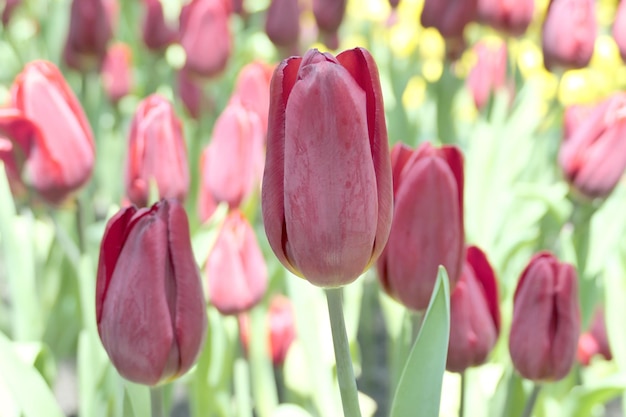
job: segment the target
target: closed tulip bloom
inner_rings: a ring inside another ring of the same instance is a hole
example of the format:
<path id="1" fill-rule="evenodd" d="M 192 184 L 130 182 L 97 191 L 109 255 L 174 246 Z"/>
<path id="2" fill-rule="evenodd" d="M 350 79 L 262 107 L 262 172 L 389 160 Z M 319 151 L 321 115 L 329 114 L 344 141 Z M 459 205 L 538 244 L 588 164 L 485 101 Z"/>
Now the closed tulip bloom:
<path id="1" fill-rule="evenodd" d="M 498 45 L 493 44 L 485 41 L 481 41 L 474 46 L 477 57 L 476 63 L 470 72 L 467 78 L 467 86 L 471 93 L 475 104 L 478 109 L 483 109 L 488 103 L 491 95 L 506 86 L 507 64 L 507 51 L 506 44 L 503 42 Z"/>
<path id="2" fill-rule="evenodd" d="M 180 29 L 179 34 L 180 42 L 186 53 L 185 70 L 197 76 L 209 78 L 217 76 L 225 69 L 232 51 L 232 36 L 229 25 L 231 0 L 192 0 L 181 9 L 180 20 Z"/>
<path id="3" fill-rule="evenodd" d="M 267 267 L 253 230 L 241 212 L 235 210 L 230 212 L 226 218 L 216 241 L 207 259 L 206 270 L 210 303 L 221 313 L 226 315 L 242 313 L 252 308 L 261 300 L 267 288 Z"/>
<path id="4" fill-rule="evenodd" d="M 477 4 L 478 0 L 425 0 L 421 16 L 421 24 L 425 27 L 433 27 L 437 29 L 444 38 L 461 38 L 465 27 L 468 23 L 474 20 L 476 16 Z"/>
<path id="5" fill-rule="evenodd" d="M 346 0 L 313 0 L 313 11 L 316 22 L 325 44 L 332 49 L 336 49 L 338 46 L 338 31 L 345 14 L 347 2 Z"/>
<path id="6" fill-rule="evenodd" d="M 564 109 L 563 118 L 563 139 L 566 140 L 572 136 L 578 129 L 586 118 L 592 113 L 596 106 L 587 104 L 578 104 L 574 105 L 570 105 Z"/>
<path id="7" fill-rule="evenodd" d="M 612 360 L 612 354 L 608 340 L 604 312 L 602 308 L 598 308 L 594 313 L 591 324 L 590 329 L 581 335 L 578 342 L 577 358 L 581 364 L 586 366 L 590 364 L 592 357 L 598 355 L 602 356 L 605 360 Z"/>
<path id="8" fill-rule="evenodd" d="M 420 311 L 427 308 L 436 279 L 439 265 L 443 265 L 446 269 L 453 289 L 459 277 L 464 260 L 463 197 L 463 158 L 460 150 L 454 146 L 434 147 L 428 143 L 424 143 L 415 151 L 402 144 L 396 144 L 392 150 L 392 164 L 394 176 L 394 213 L 390 236 L 384 252 L 377 264 L 379 276 L 383 287 L 389 295 L 410 309 Z"/>
<path id="9" fill-rule="evenodd" d="M 305 56 L 286 59 L 276 68 L 271 85 L 267 152 L 262 191 L 262 207 L 265 229 L 271 246 L 280 261 L 292 272 L 321 287 L 335 287 L 351 283 L 378 258 L 387 240 L 392 217 L 392 192 L 391 171 L 382 95 L 377 68 L 372 57 L 365 49 L 357 48 L 343 52 L 336 57 L 311 49 Z"/>
<path id="10" fill-rule="evenodd" d="M 446 368 L 450 372 L 463 372 L 469 367 L 483 364 L 496 343 L 500 329 L 500 317 L 497 282 L 495 274 L 485 254 L 478 247 L 472 246 L 467 249 L 466 259 L 459 279 L 451 294 L 450 303 L 450 335 Z"/>
<path id="11" fill-rule="evenodd" d="M 177 72 L 177 93 L 186 111 L 192 118 L 197 120 L 213 108 L 213 104 L 209 97 L 204 92 L 202 84 L 202 81 L 195 78 L 184 69 Z"/>
<path id="12" fill-rule="evenodd" d="M 586 67 L 589 63 L 593 54 L 597 31 L 597 26 L 594 0 L 552 0 L 549 7 L 543 26 L 542 35 L 542 45 L 545 67 L 549 70 L 558 69 L 574 69 Z"/>
<path id="13" fill-rule="evenodd" d="M 144 17 L 142 23 L 142 38 L 145 45 L 150 49 L 156 51 L 160 51 L 176 41 L 178 35 L 176 30 L 170 27 L 166 21 L 163 10 L 163 6 L 160 0 L 144 0 Z"/>
<path id="14" fill-rule="evenodd" d="M 154 94 L 143 100 L 138 106 L 132 121 L 128 142 L 128 154 L 126 164 L 125 176 L 126 194 L 131 202 L 139 206 L 144 206 L 148 203 L 151 181 L 157 186 L 160 198 L 175 198 L 183 201 L 189 189 L 189 176 L 186 147 L 180 120 L 178 119 L 170 102 L 161 96 Z"/>
<path id="15" fill-rule="evenodd" d="M 298 0 L 271 0 L 268 8 L 266 14 L 265 30 L 268 37 L 276 46 L 280 47 L 293 49 L 297 48 L 300 32 L 300 8 Z"/>
<path id="16" fill-rule="evenodd" d="M 552 381 L 562 379 L 569 373 L 575 358 L 580 330 L 580 311 L 578 297 L 577 273 L 572 265 L 560 262 L 555 256 L 548 252 L 540 252 L 533 257 L 521 275 L 515 292 L 513 316 L 509 340 L 510 353 L 515 369 L 525 378 L 536 381 Z"/>
<path id="17" fill-rule="evenodd" d="M 101 74 L 105 93 L 112 103 L 116 103 L 130 92 L 132 81 L 132 50 L 128 45 L 121 43 L 110 46 L 104 61 Z"/>
<path id="18" fill-rule="evenodd" d="M 534 0 L 478 0 L 477 16 L 479 21 L 513 36 L 520 36 L 525 32 L 532 20 L 534 11 Z"/>
<path id="19" fill-rule="evenodd" d="M 4 3 L 5 3 L 3 8 L 2 9 L 1 19 L 3 26 L 5 26 L 6 27 L 9 23 L 14 12 L 15 8 L 21 4 L 22 0 L 5 0 Z"/>
<path id="20" fill-rule="evenodd" d="M 569 137 L 565 137 L 559 152 L 559 163 L 566 179 L 577 192 L 588 198 L 607 197 L 615 187 L 626 169 L 626 93 L 617 93 L 596 106 L 578 125 Z"/>
<path id="21" fill-rule="evenodd" d="M 263 126 L 263 137 L 267 132 L 268 117 L 270 96 L 269 92 L 271 79 L 273 71 L 273 67 L 260 61 L 254 61 L 244 66 L 241 70 L 239 74 L 234 88 L 232 100 L 236 100 L 240 101 L 242 105 L 256 113 L 259 117 Z"/>
<path id="22" fill-rule="evenodd" d="M 95 149 L 92 132 L 82 107 L 60 72 L 52 63 L 45 61 L 35 61 L 26 65 L 22 72 L 17 76 L 11 90 L 12 95 L 11 108 L 0 109 L 0 132 L 4 132 L 6 137 L 12 141 L 12 151 L 10 155 L 5 152 L 4 157 L 11 160 L 8 165 L 13 167 L 15 173 L 21 172 L 22 181 L 33 189 L 48 202 L 54 204 L 60 203 L 89 180 L 93 169 L 95 157 Z"/>
<path id="23" fill-rule="evenodd" d="M 195 262 L 191 246 L 187 216 L 181 204 L 175 200 L 163 200 L 148 208 L 138 209 L 133 206 L 122 209 L 108 222 L 101 244 L 96 286 L 96 315 L 99 334 L 103 345 L 112 363 L 123 377 L 134 382 L 151 385 L 169 381 L 187 372 L 195 362 L 204 341 L 207 327 L 206 307 L 204 301 L 199 271 Z"/>
<path id="24" fill-rule="evenodd" d="M 622 60 L 626 62 L 626 1 L 620 0 L 615 16 L 612 29 L 612 35 L 618 47 Z"/>

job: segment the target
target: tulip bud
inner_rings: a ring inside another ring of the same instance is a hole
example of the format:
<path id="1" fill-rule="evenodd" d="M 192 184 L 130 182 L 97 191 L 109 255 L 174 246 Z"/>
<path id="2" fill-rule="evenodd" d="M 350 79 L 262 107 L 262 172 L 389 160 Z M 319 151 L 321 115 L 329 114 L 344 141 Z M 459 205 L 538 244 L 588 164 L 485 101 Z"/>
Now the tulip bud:
<path id="1" fill-rule="evenodd" d="M 209 300 L 221 314 L 227 315 L 242 313 L 254 307 L 262 298 L 267 288 L 267 267 L 253 230 L 241 212 L 234 210 L 229 213 L 225 220 L 215 244 L 210 253 L 206 265 L 206 271 L 208 282 Z"/>
<path id="2" fill-rule="evenodd" d="M 335 287 L 351 283 L 378 258 L 387 240 L 392 217 L 392 193 L 391 172 L 382 93 L 375 61 L 365 49 L 357 48 L 343 52 L 336 57 L 310 49 L 305 56 L 286 59 L 278 66 L 272 77 L 267 150 L 262 192 L 262 208 L 265 228 L 270 245 L 278 258 L 290 271 L 321 287 Z"/>
<path id="3" fill-rule="evenodd" d="M 194 119 L 198 120 L 200 117 L 213 109 L 214 104 L 208 96 L 204 92 L 201 80 L 196 79 L 185 70 L 183 69 L 178 72 L 177 77 L 177 93 L 187 113 Z"/>
<path id="4" fill-rule="evenodd" d="M 506 44 L 502 42 L 498 45 L 494 45 L 485 41 L 481 41 L 473 47 L 477 55 L 477 60 L 475 66 L 471 69 L 467 79 L 467 85 L 473 97 L 475 105 L 479 110 L 484 108 L 488 103 L 493 93 L 506 86 L 507 64 L 507 51 Z"/>
<path id="5" fill-rule="evenodd" d="M 592 356 L 600 355 L 606 360 L 611 360 L 612 356 L 606 330 L 604 312 L 602 308 L 598 308 L 594 313 L 589 331 L 580 336 L 578 343 L 577 357 L 580 363 L 586 366 L 590 364 Z"/>
<path id="6" fill-rule="evenodd" d="M 69 31 L 64 49 L 63 56 L 65 62 L 70 68 L 80 71 L 84 71 L 99 68 L 105 56 L 108 42 L 112 38 L 114 23 L 117 17 L 117 0 L 72 0 Z"/>
<path id="7" fill-rule="evenodd" d="M 160 51 L 176 41 L 178 35 L 176 31 L 169 26 L 165 20 L 162 4 L 160 0 L 143 0 L 145 12 L 142 24 L 142 38 L 145 45 L 150 49 L 154 51 Z"/>
<path id="8" fill-rule="evenodd" d="M 191 2 L 185 5 L 181 11 L 180 18 L 180 42 L 186 53 L 185 70 L 198 76 L 210 78 L 218 75 L 225 69 L 232 50 L 232 37 L 229 26 L 230 10 L 230 0 L 191 0 Z"/>
<path id="9" fill-rule="evenodd" d="M 212 214 L 215 203 L 226 201 L 232 209 L 238 207 L 241 203 L 253 190 L 260 180 L 263 170 L 263 153 L 264 138 L 261 121 L 257 114 L 245 108 L 238 101 L 232 101 L 216 121 L 212 139 L 210 143 L 202 154 L 201 161 L 201 193 L 199 211 L 203 222 Z M 206 197 L 210 202 L 208 207 L 202 207 Z"/>
<path id="10" fill-rule="evenodd" d="M 105 58 L 102 68 L 102 79 L 105 92 L 112 103 L 116 103 L 130 92 L 132 81 L 132 50 L 127 44 L 119 43 L 110 47 Z"/>
<path id="11" fill-rule="evenodd" d="M 4 27 L 6 28 L 6 27 L 9 23 L 13 14 L 15 8 L 21 4 L 22 0 L 5 0 L 4 3 L 4 7 L 2 10 L 1 20 Z"/>
<path id="12" fill-rule="evenodd" d="M 569 139 L 579 128 L 582 124 L 585 119 L 591 114 L 596 106 L 592 105 L 586 105 L 578 104 L 569 106 L 564 109 L 563 118 L 563 140 Z"/>
<path id="13" fill-rule="evenodd" d="M 114 366 L 123 377 L 134 382 L 151 385 L 172 380 L 188 371 L 194 363 L 204 342 L 207 325 L 206 308 L 203 296 L 199 272 L 192 253 L 187 216 L 183 207 L 175 200 L 163 200 L 148 208 L 138 209 L 133 206 L 122 209 L 107 224 L 101 244 L 96 287 L 96 313 L 98 329 L 102 343 Z"/>
<path id="14" fill-rule="evenodd" d="M 500 317 L 497 282 L 495 274 L 486 256 L 479 248 L 472 246 L 467 249 L 467 257 L 457 284 L 451 294 L 450 305 L 450 336 L 446 368 L 450 372 L 463 372 L 469 367 L 483 364 L 496 343 L 500 329 Z"/>
<path id="15" fill-rule="evenodd" d="M 263 136 L 266 137 L 267 129 L 270 95 L 270 84 L 273 71 L 272 67 L 260 61 L 255 61 L 244 66 L 238 75 L 231 101 L 235 99 L 241 102 L 243 106 L 255 112 L 259 117 L 263 126 Z"/>
<path id="16" fill-rule="evenodd" d="M 168 100 L 158 95 L 154 94 L 143 100 L 138 106 L 132 121 L 129 137 L 128 152 L 125 175 L 126 193 L 130 201 L 139 206 L 144 206 L 148 203 L 151 181 L 157 186 L 160 198 L 175 198 L 182 201 L 186 196 L 189 186 L 189 177 L 186 147 L 181 124 Z"/>
<path id="17" fill-rule="evenodd" d="M 330 49 L 338 49 L 338 30 L 345 15 L 347 0 L 313 0 L 313 10 L 314 16 L 325 43 Z"/>
<path id="18" fill-rule="evenodd" d="M 453 146 L 445 146 L 438 149 L 427 143 L 423 143 L 418 149 L 412 150 L 402 144 L 396 144 L 392 150 L 392 166 L 394 178 L 394 213 L 390 236 L 384 251 L 377 264 L 380 280 L 385 291 L 393 298 L 412 310 L 423 310 L 427 308 L 435 283 L 439 265 L 443 265 L 446 269 L 453 289 L 460 275 L 464 258 L 463 199 L 463 157 L 460 150 Z"/>
<path id="19" fill-rule="evenodd" d="M 478 20 L 483 23 L 491 26 L 496 29 L 504 32 L 513 36 L 519 36 L 524 34 L 532 20 L 534 11 L 534 0 L 478 0 L 477 11 Z"/>
<path id="20" fill-rule="evenodd" d="M 523 377 L 535 381 L 558 380 L 564 378 L 569 372 L 575 358 L 580 329 L 580 313 L 578 297 L 577 273 L 572 265 L 560 262 L 555 256 L 548 252 L 540 252 L 532 258 L 520 277 L 514 296 L 514 309 L 509 341 L 510 354 L 515 368 Z"/>
<path id="21" fill-rule="evenodd" d="M 4 159 L 17 177 L 20 171 L 22 181 L 33 188 L 48 202 L 54 204 L 60 203 L 89 180 L 94 166 L 95 150 L 92 132 L 82 107 L 60 72 L 52 63 L 45 61 L 35 61 L 26 65 L 24 69 L 16 78 L 12 87 L 12 99 L 11 108 L 0 109 L 0 131 L 12 142 L 11 153 L 4 152 Z"/>
<path id="22" fill-rule="evenodd" d="M 475 19 L 477 7 L 477 0 L 465 0 L 461 1 L 455 0 L 425 0 L 421 16 L 421 24 L 425 27 L 433 27 L 437 29 L 444 38 L 462 38 L 464 29 L 467 24 Z"/>
<path id="23" fill-rule="evenodd" d="M 278 47 L 281 47 L 296 51 L 300 33 L 300 8 L 297 0 L 271 0 L 271 1 L 266 13 L 265 31 L 270 40 Z"/>
<path id="24" fill-rule="evenodd" d="M 597 34 L 597 27 L 594 0 L 552 0 L 548 9 L 542 32 L 542 45 L 545 67 L 549 70 L 558 68 L 567 69 L 574 69 L 586 67 L 591 59 Z"/>
<path id="25" fill-rule="evenodd" d="M 620 0 L 615 16 L 612 29 L 612 34 L 616 44 L 617 44 L 622 60 L 626 62 L 626 1 Z"/>
<path id="26" fill-rule="evenodd" d="M 595 107 L 580 123 L 570 136 L 564 139 L 559 152 L 559 163 L 567 180 L 577 192 L 588 198 L 607 197 L 615 187 L 626 169 L 626 152 L 620 151 L 626 147 L 626 93 L 616 93 Z"/>

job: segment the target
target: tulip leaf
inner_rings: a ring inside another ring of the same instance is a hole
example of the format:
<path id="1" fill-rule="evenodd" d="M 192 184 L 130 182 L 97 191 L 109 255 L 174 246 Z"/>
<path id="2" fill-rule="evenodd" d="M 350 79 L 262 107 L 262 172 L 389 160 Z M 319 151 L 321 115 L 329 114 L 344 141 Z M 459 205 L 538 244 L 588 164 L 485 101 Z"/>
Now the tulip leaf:
<path id="1" fill-rule="evenodd" d="M 569 417 L 585 417 L 594 415 L 593 411 L 596 406 L 603 404 L 612 399 L 617 397 L 626 390 L 626 374 L 623 373 L 610 376 L 592 385 L 586 386 L 577 386 L 573 388 L 568 397 L 568 401 L 564 405 L 565 412 L 562 415 Z"/>
<path id="2" fill-rule="evenodd" d="M 405 367 L 396 390 L 391 410 L 390 417 L 437 417 L 439 413 L 441 390 L 447 355 L 450 323 L 449 288 L 448 276 L 444 268 L 440 266 L 434 290 L 420 330 L 406 363 Z"/>
<path id="3" fill-rule="evenodd" d="M 14 401 L 16 406 L 20 409 L 24 417 L 38 417 L 42 416 L 53 417 L 65 417 L 50 389 L 41 375 L 32 367 L 26 364 L 20 357 L 15 350 L 10 340 L 0 331 L 0 377 L 4 380 L 6 388 L 11 392 L 11 396 Z"/>

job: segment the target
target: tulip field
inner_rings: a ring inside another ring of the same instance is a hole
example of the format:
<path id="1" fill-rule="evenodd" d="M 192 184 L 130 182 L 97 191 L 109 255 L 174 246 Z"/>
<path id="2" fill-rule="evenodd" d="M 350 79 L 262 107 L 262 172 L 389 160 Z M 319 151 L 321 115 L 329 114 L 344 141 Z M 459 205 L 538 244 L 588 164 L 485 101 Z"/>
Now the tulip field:
<path id="1" fill-rule="evenodd" d="M 619 417 L 626 411 L 626 66 L 626 0 L 0 0 L 0 417 Z"/>

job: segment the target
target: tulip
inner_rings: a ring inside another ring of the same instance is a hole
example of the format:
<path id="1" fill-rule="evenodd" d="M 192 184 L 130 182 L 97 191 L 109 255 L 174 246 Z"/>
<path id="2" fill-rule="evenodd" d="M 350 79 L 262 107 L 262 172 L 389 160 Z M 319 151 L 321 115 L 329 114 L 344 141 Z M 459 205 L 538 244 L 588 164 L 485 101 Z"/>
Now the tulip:
<path id="1" fill-rule="evenodd" d="M 172 380 L 188 371 L 196 360 L 203 344 L 207 327 L 207 318 L 199 272 L 193 256 L 186 213 L 182 205 L 175 200 L 163 200 L 148 208 L 138 209 L 133 206 L 122 209 L 107 224 L 101 244 L 96 286 L 96 312 L 98 331 L 103 345 L 114 366 L 123 377 L 134 382 L 151 385 Z"/>
<path id="2" fill-rule="evenodd" d="M 11 108 L 0 109 L 0 131 L 12 142 L 11 151 L 3 153 L 3 158 L 15 177 L 19 177 L 21 171 L 21 179 L 26 185 L 31 187 L 50 204 L 59 204 L 90 179 L 94 164 L 95 150 L 92 131 L 80 103 L 64 79 L 61 73 L 52 63 L 45 61 L 35 61 L 26 65 L 22 72 L 17 76 L 11 89 L 12 97 Z"/>
<path id="3" fill-rule="evenodd" d="M 549 7 L 543 26 L 542 35 L 542 45 L 545 67 L 549 70 L 558 68 L 567 69 L 574 69 L 586 67 L 591 59 L 597 34 L 597 26 L 595 12 L 595 0 L 552 0 Z"/>
<path id="4" fill-rule="evenodd" d="M 271 0 L 271 1 L 266 13 L 265 31 L 270 40 L 278 47 L 286 48 L 292 50 L 297 50 L 297 46 L 300 32 L 300 8 L 297 0 Z"/>
<path id="5" fill-rule="evenodd" d="M 475 105 L 478 109 L 482 109 L 487 105 L 492 94 L 502 88 L 506 86 L 507 64 L 507 51 L 506 44 L 502 43 L 496 46 L 482 41 L 473 46 L 477 56 L 477 61 L 475 65 L 471 70 L 467 78 L 467 85 L 473 97 Z"/>
<path id="6" fill-rule="evenodd" d="M 201 171 L 200 212 L 201 220 L 205 221 L 211 215 L 216 203 L 227 202 L 231 208 L 236 208 L 253 190 L 260 180 L 263 170 L 263 154 L 264 136 L 261 120 L 255 112 L 247 109 L 239 102 L 233 101 L 226 108 L 216 121 L 212 139 L 210 143 L 202 154 L 201 161 Z"/>
<path id="7" fill-rule="evenodd" d="M 160 0 L 143 0 L 145 12 L 142 24 L 142 38 L 145 46 L 154 51 L 160 51 L 176 41 L 178 35 L 176 30 L 172 29 L 166 22 L 163 10 L 163 6 Z"/>
<path id="8" fill-rule="evenodd" d="M 596 106 L 592 105 L 577 104 L 575 105 L 570 105 L 564 109 L 563 118 L 563 140 L 567 140 L 578 130 L 582 123 L 593 111 Z"/>
<path id="9" fill-rule="evenodd" d="M 127 44 L 119 43 L 110 47 L 105 58 L 102 68 L 102 79 L 105 92 L 111 102 L 116 103 L 130 92 L 132 81 L 132 50 Z"/>
<path id="10" fill-rule="evenodd" d="M 313 11 L 316 22 L 324 40 L 324 43 L 330 48 L 335 50 L 338 46 L 338 30 L 345 15 L 347 0 L 313 0 Z"/>
<path id="11" fill-rule="evenodd" d="M 555 256 L 548 252 L 540 252 L 532 258 L 520 277 L 514 296 L 514 309 L 509 341 L 510 353 L 515 369 L 525 378 L 537 381 L 552 381 L 564 378 L 569 372 L 574 362 L 580 330 L 580 311 L 578 297 L 577 273 L 572 265 L 560 262 Z"/>
<path id="12" fill-rule="evenodd" d="M 207 78 L 218 76 L 226 67 L 232 50 L 232 37 L 229 26 L 231 0 L 191 0 L 191 2 L 185 5 L 181 11 L 180 18 L 180 42 L 186 53 L 185 70 L 194 75 Z"/>
<path id="13" fill-rule="evenodd" d="M 532 20 L 534 11 L 534 0 L 478 0 L 477 11 L 478 20 L 497 29 L 513 36 L 519 36 L 524 34 Z"/>
<path id="14" fill-rule="evenodd" d="M 475 19 L 478 0 L 425 0 L 421 16 L 421 24 L 425 27 L 433 27 L 437 29 L 444 38 L 462 38 L 464 29 L 467 24 Z"/>
<path id="15" fill-rule="evenodd" d="M 589 365 L 593 356 L 598 355 L 602 356 L 606 360 L 612 360 L 612 354 L 608 340 L 605 322 L 604 312 L 602 308 L 598 308 L 594 313 L 590 329 L 585 333 L 580 336 L 578 343 L 577 357 L 580 363 L 586 366 Z"/>
<path id="16" fill-rule="evenodd" d="M 612 29 L 612 34 L 616 44 L 617 44 L 622 60 L 626 62 L 626 1 L 622 0 L 619 3 L 615 16 Z"/>
<path id="17" fill-rule="evenodd" d="M 138 106 L 132 121 L 129 138 L 125 177 L 126 193 L 131 202 L 139 206 L 144 206 L 148 203 L 151 181 L 156 185 L 160 198 L 175 198 L 183 201 L 189 189 L 189 176 L 186 147 L 181 124 L 168 100 L 158 95 L 154 94 L 143 100 Z"/>
<path id="18" fill-rule="evenodd" d="M 22 1 L 23 0 L 5 0 L 4 8 L 2 10 L 1 20 L 4 27 L 6 28 L 10 21 L 14 11 L 16 7 L 20 5 Z"/>
<path id="19" fill-rule="evenodd" d="M 202 84 L 199 80 L 196 79 L 184 69 L 177 73 L 177 93 L 186 111 L 192 118 L 197 120 L 208 111 L 211 111 L 213 105 L 208 96 L 205 95 Z"/>
<path id="20" fill-rule="evenodd" d="M 260 61 L 255 61 L 244 66 L 241 70 L 237 78 L 233 94 L 233 98 L 239 101 L 247 108 L 255 112 L 259 117 L 263 126 L 263 137 L 267 132 L 270 96 L 269 92 L 271 79 L 273 71 L 272 67 Z"/>
<path id="21" fill-rule="evenodd" d="M 616 93 L 596 106 L 579 124 L 569 137 L 564 139 L 559 152 L 559 163 L 566 178 L 575 191 L 588 198 L 603 198 L 608 196 L 616 186 L 626 169 L 626 93 Z"/>
<path id="22" fill-rule="evenodd" d="M 467 249 L 466 258 L 459 280 L 451 294 L 450 303 L 450 336 L 446 368 L 450 372 L 463 372 L 469 367 L 483 364 L 496 343 L 500 329 L 500 316 L 497 283 L 495 274 L 485 254 L 478 247 L 472 246 Z"/>
<path id="23" fill-rule="evenodd" d="M 221 313 L 225 315 L 242 313 L 254 307 L 262 298 L 267 288 L 267 267 L 253 229 L 240 211 L 234 210 L 229 213 L 225 220 L 220 232 L 207 260 L 206 267 L 206 273 L 208 280 L 209 301 Z"/>
<path id="24" fill-rule="evenodd" d="M 413 150 L 402 144 L 396 144 L 392 150 L 392 163 L 394 183 L 394 210 L 392 227 L 387 245 L 377 265 L 380 279 L 383 287 L 388 294 L 408 308 L 417 311 L 424 310 L 428 305 L 435 283 L 439 265 L 443 265 L 446 269 L 453 289 L 461 273 L 464 257 L 463 200 L 463 158 L 460 150 L 453 146 L 445 146 L 438 149 L 425 142 L 417 150 Z"/>
<path id="25" fill-rule="evenodd" d="M 100 67 L 106 53 L 108 43 L 113 34 L 113 29 L 117 15 L 117 0 L 72 0 L 69 30 L 63 53 L 64 61 L 69 67 L 79 71 L 84 71 Z"/>
<path id="26" fill-rule="evenodd" d="M 337 287 L 352 282 L 378 258 L 387 240 L 392 216 L 392 194 L 391 171 L 382 95 L 377 68 L 372 57 L 365 49 L 356 48 L 341 53 L 337 57 L 311 49 L 304 57 L 294 57 L 284 60 L 277 68 L 272 79 L 266 161 L 262 189 L 262 208 L 265 228 L 270 245 L 278 258 L 290 271 L 321 287 Z"/>

